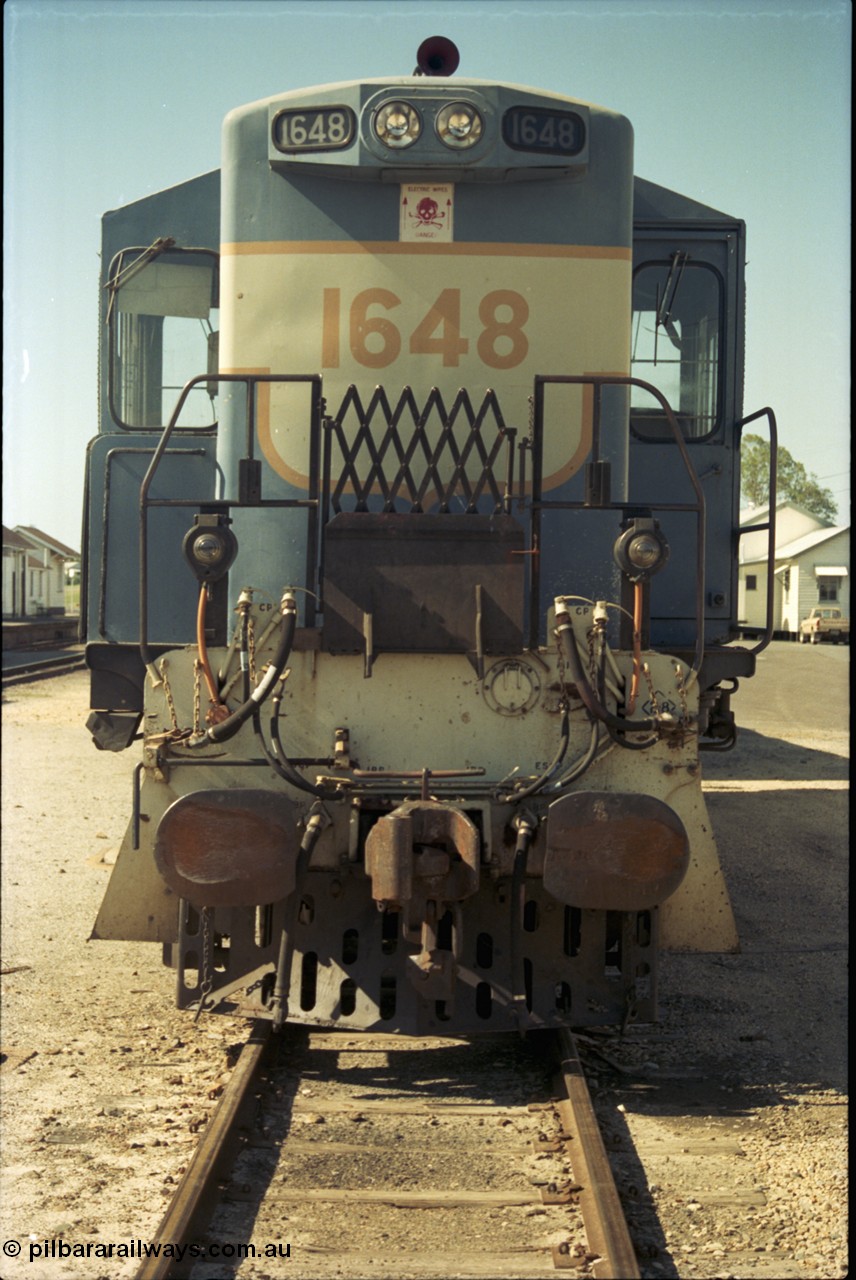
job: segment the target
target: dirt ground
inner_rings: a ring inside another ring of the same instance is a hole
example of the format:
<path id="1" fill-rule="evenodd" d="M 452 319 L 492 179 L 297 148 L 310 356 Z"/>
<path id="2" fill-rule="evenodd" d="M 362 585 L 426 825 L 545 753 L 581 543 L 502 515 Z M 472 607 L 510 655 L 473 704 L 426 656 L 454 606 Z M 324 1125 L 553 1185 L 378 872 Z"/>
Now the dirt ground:
<path id="1" fill-rule="evenodd" d="M 611 1053 L 635 1073 L 629 1090 L 606 1068 L 598 1091 L 601 1113 L 633 1135 L 657 1107 L 637 1086 L 683 1073 L 691 1085 L 720 1090 L 719 1116 L 740 1118 L 740 1144 L 765 1200 L 752 1209 L 676 1205 L 649 1183 L 645 1194 L 659 1246 L 645 1266 L 645 1276 L 844 1276 L 847 1272 L 846 1058 L 848 649 L 778 645 L 761 656 L 756 681 L 745 683 L 733 702 L 744 731 L 735 753 L 704 758 L 706 792 L 742 939 L 738 956 L 667 956 L 661 973 L 661 1021 L 655 1029 L 635 1031 Z M 2 1004 L 2 1222 L 3 1280 L 124 1280 L 135 1272 L 134 1241 L 152 1238 L 171 1190 L 218 1095 L 247 1025 L 241 1019 L 209 1018 L 197 1022 L 173 1010 L 172 973 L 161 966 L 158 949 L 143 944 L 91 943 L 87 939 L 130 808 L 133 754 L 97 753 L 86 730 L 88 676 L 79 673 L 9 690 L 3 705 Z M 734 1232 L 745 1244 L 739 1268 L 723 1259 Z M 88 1257 L 59 1256 L 73 1245 L 90 1252 Z"/>

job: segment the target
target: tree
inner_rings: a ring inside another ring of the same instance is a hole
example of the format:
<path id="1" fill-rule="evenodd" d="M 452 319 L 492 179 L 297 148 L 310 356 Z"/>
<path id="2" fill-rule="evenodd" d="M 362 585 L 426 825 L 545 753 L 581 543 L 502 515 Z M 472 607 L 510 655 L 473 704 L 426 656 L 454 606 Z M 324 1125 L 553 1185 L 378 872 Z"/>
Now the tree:
<path id="1" fill-rule="evenodd" d="M 794 502 L 819 518 L 834 521 L 837 514 L 837 506 L 831 490 L 821 487 L 815 475 L 806 471 L 805 465 L 795 459 L 786 448 L 779 446 L 777 454 L 777 499 Z M 756 505 L 767 505 L 769 498 L 769 469 L 770 449 L 769 442 L 755 434 L 747 434 L 742 438 L 741 457 L 741 489 L 746 501 Z"/>

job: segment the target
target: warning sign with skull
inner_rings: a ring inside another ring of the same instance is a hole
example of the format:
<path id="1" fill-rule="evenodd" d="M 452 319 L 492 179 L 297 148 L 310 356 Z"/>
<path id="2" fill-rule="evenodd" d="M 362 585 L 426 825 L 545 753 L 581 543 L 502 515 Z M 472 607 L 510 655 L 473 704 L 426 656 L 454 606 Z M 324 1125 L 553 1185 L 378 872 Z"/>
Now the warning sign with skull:
<path id="1" fill-rule="evenodd" d="M 400 241 L 405 242 L 424 242 L 451 243 L 453 239 L 453 198 L 454 188 L 452 184 L 417 183 L 401 185 L 400 208 Z"/>

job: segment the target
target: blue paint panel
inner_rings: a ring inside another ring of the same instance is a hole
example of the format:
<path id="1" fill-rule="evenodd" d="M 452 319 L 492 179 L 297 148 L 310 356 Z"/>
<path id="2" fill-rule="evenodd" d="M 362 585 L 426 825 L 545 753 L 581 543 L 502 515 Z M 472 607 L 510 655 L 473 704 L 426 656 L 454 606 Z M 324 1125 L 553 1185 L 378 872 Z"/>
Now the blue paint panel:
<path id="1" fill-rule="evenodd" d="M 122 433 L 95 438 L 88 453 L 88 500 L 86 517 L 87 577 L 86 621 L 88 640 L 134 643 L 139 641 L 139 491 L 157 441 L 151 434 Z M 149 515 L 149 640 L 154 644 L 182 644 L 194 641 L 198 585 L 181 551 L 183 537 L 192 524 L 198 504 L 214 497 L 214 437 L 177 439 L 162 460 L 150 493 L 151 498 L 187 499 L 192 505 L 179 508 L 153 508 Z"/>
<path id="2" fill-rule="evenodd" d="M 100 308 L 99 436 L 90 443 L 87 458 L 87 504 L 84 516 L 85 614 L 88 640 L 133 643 L 139 641 L 139 489 L 161 432 L 157 429 L 142 431 L 121 430 L 111 419 L 108 400 L 108 338 L 106 325 L 111 292 L 105 287 L 113 258 L 123 249 L 145 248 L 161 237 L 174 240 L 177 247 L 219 250 L 220 176 L 217 170 L 106 213 L 102 220 L 102 250 Z M 195 635 L 196 583 L 181 553 L 182 537 L 191 524 L 196 504 L 214 496 L 215 437 L 183 437 L 178 433 L 162 463 L 151 496 L 188 499 L 195 505 L 177 509 L 156 509 L 150 513 L 150 638 L 153 643 L 186 643 Z"/>
<path id="3" fill-rule="evenodd" d="M 323 153 L 306 163 L 274 168 L 276 161 L 259 164 L 259 157 L 268 155 L 271 120 L 279 107 L 334 101 L 351 102 L 359 118 L 363 103 L 378 87 L 354 84 L 260 101 L 228 115 L 223 131 L 223 243 L 281 240 L 394 240 L 398 238 L 398 183 L 420 181 L 456 183 L 456 241 L 628 245 L 630 233 L 627 178 L 632 166 L 633 130 L 624 116 L 578 103 L 589 126 L 589 147 L 579 171 L 550 159 L 498 145 L 482 162 L 477 151 L 456 155 L 426 144 L 422 170 L 417 162 L 425 137 L 406 153 L 391 153 L 382 160 L 361 145 L 356 168 L 348 153 Z M 489 127 L 498 138 L 502 112 L 507 104 L 535 97 L 506 86 L 477 84 L 478 91 L 495 110 Z M 539 96 L 538 102 L 564 108 L 574 106 L 568 99 Z M 455 81 L 455 97 L 467 98 L 467 82 Z M 398 86 L 403 97 L 414 92 L 413 81 Z M 435 88 L 432 96 L 450 98 Z"/>
<path id="4" fill-rule="evenodd" d="M 637 178 L 635 182 L 634 274 L 645 263 L 668 261 L 676 250 L 688 254 L 688 263 L 709 267 L 721 280 L 722 327 L 720 336 L 719 425 L 706 439 L 687 440 L 688 453 L 699 478 L 705 500 L 705 638 L 708 645 L 733 637 L 737 618 L 737 589 L 736 530 L 739 524 L 740 429 L 743 407 L 745 226 L 742 222 L 674 192 Z M 672 551 L 667 568 L 652 581 L 651 640 L 654 647 L 665 648 L 695 643 L 696 516 L 679 513 L 656 513 Z M 629 497 L 636 503 L 693 503 L 694 494 L 675 444 L 669 440 L 651 441 L 631 431 Z"/>

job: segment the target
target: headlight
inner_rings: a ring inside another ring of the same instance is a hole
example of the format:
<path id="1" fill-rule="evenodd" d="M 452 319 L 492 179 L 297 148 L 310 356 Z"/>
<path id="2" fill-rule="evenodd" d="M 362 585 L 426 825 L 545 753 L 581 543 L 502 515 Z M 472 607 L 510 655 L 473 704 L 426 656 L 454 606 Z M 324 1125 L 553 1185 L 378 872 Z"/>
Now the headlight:
<path id="1" fill-rule="evenodd" d="M 482 117 L 475 107 L 467 103 L 457 102 L 445 106 L 438 114 L 436 121 L 436 130 L 442 142 L 448 146 L 457 149 L 466 149 L 477 143 L 483 134 L 484 124 Z"/>
<path id="2" fill-rule="evenodd" d="M 375 135 L 385 146 L 396 149 L 403 149 L 413 144 L 420 136 L 422 127 L 420 116 L 414 107 L 408 103 L 400 101 L 388 102 L 377 111 L 373 124 Z"/>

